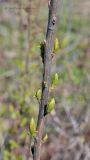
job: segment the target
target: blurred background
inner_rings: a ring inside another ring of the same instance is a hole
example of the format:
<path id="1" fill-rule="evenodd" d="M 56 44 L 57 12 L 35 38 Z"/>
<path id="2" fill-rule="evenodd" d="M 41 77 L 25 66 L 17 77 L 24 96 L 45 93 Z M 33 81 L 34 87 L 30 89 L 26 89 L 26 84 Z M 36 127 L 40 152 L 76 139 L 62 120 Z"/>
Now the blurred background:
<path id="1" fill-rule="evenodd" d="M 42 61 L 40 55 L 40 50 L 39 46 L 40 42 L 44 40 L 46 31 L 48 14 L 48 2 L 45 0 L 0 0 L 0 160 L 33 160 L 30 151 L 30 137 L 28 134 L 28 128 L 31 117 L 34 117 L 37 121 L 38 109 L 38 103 L 34 96 L 36 91 L 41 87 L 42 75 Z M 48 133 L 48 140 L 42 145 L 41 160 L 90 160 L 90 0 L 60 0 L 59 2 L 57 14 L 57 24 L 56 28 L 55 35 L 59 40 L 59 50 L 53 60 L 52 65 L 52 75 L 57 72 L 59 75 L 59 82 L 50 96 L 54 96 L 56 101 L 55 111 L 52 112 L 50 116 L 48 116 L 46 121 L 44 133 Z"/>

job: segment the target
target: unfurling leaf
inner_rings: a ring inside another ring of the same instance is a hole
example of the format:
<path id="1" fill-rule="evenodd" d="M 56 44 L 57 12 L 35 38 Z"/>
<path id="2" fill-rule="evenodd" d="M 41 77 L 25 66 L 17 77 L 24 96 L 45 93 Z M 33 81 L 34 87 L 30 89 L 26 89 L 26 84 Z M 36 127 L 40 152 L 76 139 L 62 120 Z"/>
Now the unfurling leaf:
<path id="1" fill-rule="evenodd" d="M 48 104 L 47 109 L 47 113 L 49 113 L 54 109 L 55 105 L 55 99 L 53 98 L 51 98 Z"/>
<path id="2" fill-rule="evenodd" d="M 58 51 L 59 47 L 59 42 L 57 37 L 54 42 L 53 54 L 54 53 L 56 53 Z"/>
<path id="3" fill-rule="evenodd" d="M 59 77 L 57 73 L 56 72 L 52 79 L 52 86 L 54 86 L 58 83 L 59 79 Z"/>
<path id="4" fill-rule="evenodd" d="M 40 101 L 41 97 L 41 89 L 38 89 L 38 92 L 37 90 L 35 96 L 38 101 Z"/>
<path id="5" fill-rule="evenodd" d="M 30 134 L 33 138 L 36 134 L 36 125 L 34 119 L 32 118 L 30 122 L 29 128 L 30 132 Z"/>

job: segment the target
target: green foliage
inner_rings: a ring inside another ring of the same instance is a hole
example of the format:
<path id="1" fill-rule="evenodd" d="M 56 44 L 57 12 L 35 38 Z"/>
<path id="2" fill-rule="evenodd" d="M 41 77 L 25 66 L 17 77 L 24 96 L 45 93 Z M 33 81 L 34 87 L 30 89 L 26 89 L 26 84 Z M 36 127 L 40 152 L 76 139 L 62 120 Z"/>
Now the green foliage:
<path id="1" fill-rule="evenodd" d="M 4 150 L 3 155 L 3 160 L 9 160 L 10 158 L 10 153 L 6 150 Z"/>
<path id="2" fill-rule="evenodd" d="M 18 147 L 18 143 L 14 140 L 10 140 L 9 142 L 11 150 L 12 149 L 14 149 Z"/>
<path id="3" fill-rule="evenodd" d="M 9 109 L 11 118 L 13 119 L 17 119 L 19 115 L 19 112 L 17 111 L 15 111 L 14 107 L 11 103 L 9 107 Z"/>
<path id="4" fill-rule="evenodd" d="M 59 49 L 59 42 L 58 38 L 55 38 L 54 44 L 53 53 L 56 53 Z"/>
<path id="5" fill-rule="evenodd" d="M 48 137 L 47 133 L 43 138 L 42 141 L 42 143 L 45 143 L 47 141 Z"/>
<path id="6" fill-rule="evenodd" d="M 40 101 L 41 97 L 41 89 L 38 89 L 35 94 L 36 99 L 39 101 Z"/>
<path id="7" fill-rule="evenodd" d="M 82 84 L 83 78 L 83 73 L 82 69 L 76 68 L 78 67 L 73 67 L 72 72 L 72 78 L 73 80 L 76 85 L 80 85 L 81 82 Z"/>
<path id="8" fill-rule="evenodd" d="M 53 89 L 58 83 L 59 79 L 59 75 L 56 73 L 55 73 L 52 78 L 51 88 Z"/>
<path id="9" fill-rule="evenodd" d="M 36 134 L 36 124 L 33 118 L 32 118 L 30 122 L 29 129 L 31 137 L 34 137 Z"/>
<path id="10" fill-rule="evenodd" d="M 52 112 L 55 107 L 55 99 L 53 98 L 51 98 L 48 103 L 47 109 L 47 113 L 48 113 Z"/>

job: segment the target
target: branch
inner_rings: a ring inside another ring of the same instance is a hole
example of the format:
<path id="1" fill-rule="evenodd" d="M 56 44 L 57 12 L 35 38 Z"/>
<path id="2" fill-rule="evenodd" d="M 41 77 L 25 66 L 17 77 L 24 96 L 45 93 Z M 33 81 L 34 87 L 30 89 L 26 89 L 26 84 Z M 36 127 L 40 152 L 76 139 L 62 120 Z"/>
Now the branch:
<path id="1" fill-rule="evenodd" d="M 39 106 L 39 112 L 37 126 L 37 134 L 34 140 L 33 156 L 33 160 L 40 160 L 40 156 L 41 144 L 42 136 L 44 128 L 45 115 L 45 111 L 47 107 L 49 94 L 50 82 L 51 66 L 51 62 L 52 56 L 51 56 L 52 54 L 54 42 L 54 32 L 56 21 L 56 16 L 57 4 L 58 0 L 51 0 L 49 3 L 49 9 L 48 22 L 46 35 L 45 48 L 44 52 L 43 69 L 43 74 L 42 89 L 41 102 Z"/>

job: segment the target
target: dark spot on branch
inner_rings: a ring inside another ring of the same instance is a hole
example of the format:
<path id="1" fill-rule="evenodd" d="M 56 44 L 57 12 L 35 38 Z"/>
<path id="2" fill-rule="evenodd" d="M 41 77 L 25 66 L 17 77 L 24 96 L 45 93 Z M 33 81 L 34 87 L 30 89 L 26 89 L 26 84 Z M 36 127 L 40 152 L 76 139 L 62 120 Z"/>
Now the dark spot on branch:
<path id="1" fill-rule="evenodd" d="M 32 145 L 31 148 L 32 155 L 34 155 L 34 145 Z"/>
<path id="2" fill-rule="evenodd" d="M 44 115 L 45 117 L 48 113 L 47 112 L 47 103 L 44 107 Z"/>
<path id="3" fill-rule="evenodd" d="M 53 17 L 52 24 L 55 25 L 56 21 L 56 17 Z"/>

